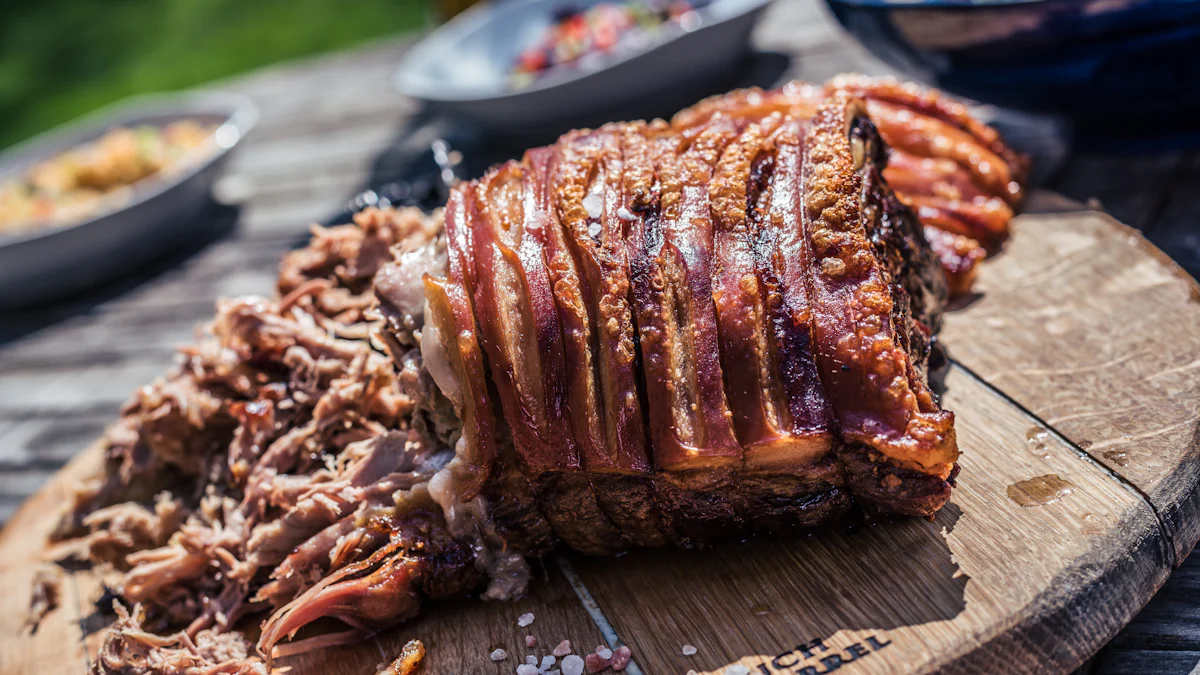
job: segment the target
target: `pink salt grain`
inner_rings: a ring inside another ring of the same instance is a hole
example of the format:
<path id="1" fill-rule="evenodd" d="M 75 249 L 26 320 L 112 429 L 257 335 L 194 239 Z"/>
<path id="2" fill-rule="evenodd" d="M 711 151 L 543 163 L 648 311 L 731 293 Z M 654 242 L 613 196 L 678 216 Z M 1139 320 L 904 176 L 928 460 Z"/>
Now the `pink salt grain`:
<path id="1" fill-rule="evenodd" d="M 571 654 L 572 648 L 569 640 L 563 640 L 553 649 L 552 654 L 557 657 L 563 657 Z"/>
<path id="2" fill-rule="evenodd" d="M 536 636 L 529 635 L 525 636 L 525 645 L 531 648 L 536 646 L 537 642 Z"/>
<path id="3" fill-rule="evenodd" d="M 588 673 L 596 673 L 606 669 L 610 666 L 610 662 L 608 658 L 602 657 L 598 654 L 594 653 L 592 654 L 588 654 L 585 659 L 585 664 Z"/>
<path id="4" fill-rule="evenodd" d="M 621 646 L 613 652 L 611 659 L 611 666 L 613 670 L 618 671 L 624 670 L 631 659 L 631 651 L 629 647 L 625 646 Z"/>

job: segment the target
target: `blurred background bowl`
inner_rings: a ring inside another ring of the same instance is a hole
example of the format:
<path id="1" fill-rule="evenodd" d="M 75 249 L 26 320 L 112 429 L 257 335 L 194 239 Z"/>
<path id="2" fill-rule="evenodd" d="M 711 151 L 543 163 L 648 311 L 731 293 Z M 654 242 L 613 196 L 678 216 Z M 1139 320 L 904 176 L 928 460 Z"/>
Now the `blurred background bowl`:
<path id="1" fill-rule="evenodd" d="M 511 0 L 476 5 L 430 34 L 407 55 L 393 77 L 400 93 L 422 100 L 431 111 L 466 118 L 488 129 L 532 134 L 572 126 L 592 126 L 614 119 L 667 114 L 695 100 L 698 91 L 734 68 L 749 50 L 751 31 L 769 0 L 715 0 L 696 9 L 699 23 L 686 27 L 668 23 L 640 49 L 598 55 L 594 64 L 555 68 L 536 78 L 528 87 L 514 89 L 508 73 L 522 51 L 534 44 L 563 11 L 588 9 L 600 0 Z"/>
<path id="2" fill-rule="evenodd" d="M 1200 2 L 1189 0 L 929 0 L 826 0 L 838 20 L 871 52 L 893 66 L 954 93 L 988 103 L 1067 116 L 1084 134 L 1136 137 L 1197 132 L 1200 112 Z"/>
<path id="3" fill-rule="evenodd" d="M 93 140 L 116 127 L 162 126 L 184 119 L 218 126 L 214 132 L 215 150 L 176 174 L 148 177 L 130 186 L 130 198 L 118 207 L 75 222 L 0 235 L 0 309 L 8 310 L 33 305 L 89 288 L 147 263 L 194 237 L 211 224 L 212 187 L 231 150 L 255 124 L 259 113 L 254 103 L 244 96 L 214 91 L 139 96 L 114 105 L 0 153 L 0 178 L 23 175 L 33 165 Z"/>

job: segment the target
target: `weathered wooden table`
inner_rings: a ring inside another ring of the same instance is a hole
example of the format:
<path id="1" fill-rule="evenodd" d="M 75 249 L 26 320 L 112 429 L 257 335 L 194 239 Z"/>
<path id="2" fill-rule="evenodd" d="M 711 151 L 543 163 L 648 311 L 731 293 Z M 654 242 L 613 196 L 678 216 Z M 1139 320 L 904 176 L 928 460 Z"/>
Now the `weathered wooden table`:
<path id="1" fill-rule="evenodd" d="M 210 317 L 217 296 L 272 292 L 278 255 L 306 238 L 308 224 L 329 219 L 362 187 L 397 177 L 414 148 L 427 147 L 433 129 L 415 103 L 392 92 L 388 76 L 412 39 L 403 37 L 350 52 L 269 68 L 218 85 L 251 96 L 262 109 L 262 120 L 230 167 L 221 187 L 242 205 L 213 212 L 214 230 L 187 250 L 86 297 L 35 311 L 0 316 L 0 523 L 73 455 L 97 438 L 131 391 L 170 367 L 176 347 L 191 340 L 196 325 Z M 1072 152 L 1045 187 L 1101 208 L 1141 231 L 1196 276 L 1200 269 L 1200 154 L 1176 151 L 1140 156 L 1121 156 L 1083 149 Z M 1200 671 L 1200 560 L 1193 558 L 1176 571 L 1161 592 L 1082 672 L 1188 673 Z M 844 34 L 813 0 L 781 0 L 763 21 L 757 39 L 758 48 L 776 55 L 757 60 L 757 83 L 794 78 L 821 81 L 834 74 L 854 70 L 878 75 L 889 71 Z"/>

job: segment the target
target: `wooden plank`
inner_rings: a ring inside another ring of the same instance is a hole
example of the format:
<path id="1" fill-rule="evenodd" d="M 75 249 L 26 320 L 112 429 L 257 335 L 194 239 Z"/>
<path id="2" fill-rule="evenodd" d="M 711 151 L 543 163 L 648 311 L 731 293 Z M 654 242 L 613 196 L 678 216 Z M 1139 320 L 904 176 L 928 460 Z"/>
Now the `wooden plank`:
<path id="1" fill-rule="evenodd" d="M 1200 667 L 1200 651 L 1181 651 L 1136 650 L 1115 653 L 1098 664 L 1090 675 L 1144 675 L 1150 673 L 1157 675 L 1195 675 Z"/>
<path id="2" fill-rule="evenodd" d="M 43 564 L 45 538 L 56 519 L 55 515 L 68 500 L 70 486 L 77 479 L 96 473 L 101 459 L 98 452 L 82 453 L 40 490 L 37 498 L 26 503 L 0 535 L 0 584 L 10 591 L 0 598 L 4 611 L 0 612 L 0 672 L 9 675 L 20 673 L 58 673 L 80 675 L 87 672 L 87 657 L 78 620 L 83 614 L 72 581 L 68 578 L 62 587 L 63 597 L 61 607 L 44 618 L 33 640 L 29 637 L 24 625 L 28 615 L 29 590 L 37 568 Z"/>
<path id="3" fill-rule="evenodd" d="M 105 411 L 114 416 L 121 404 L 139 387 L 151 381 L 164 372 L 168 363 L 158 363 L 151 360 L 134 363 L 100 364 L 82 369 L 55 373 L 38 372 L 26 373 L 8 373 L 0 382 L 0 417 L 19 418 L 23 417 L 60 415 L 80 409 Z"/>
<path id="4" fill-rule="evenodd" d="M 1200 557 L 1193 556 L 1174 572 L 1160 591 L 1110 645 L 1106 652 L 1133 650 L 1177 650 L 1200 651 Z"/>
<path id="5" fill-rule="evenodd" d="M 1006 672 L 1058 672 L 1082 661 L 1125 622 L 1165 577 L 1167 568 L 1154 517 L 1142 500 L 1053 436 L 979 382 L 955 368 L 947 381 L 946 405 L 958 411 L 964 470 L 952 503 L 932 521 L 911 520 L 797 541 L 758 542 L 701 554 L 640 552 L 616 559 L 574 559 L 575 566 L 617 631 L 648 673 L 714 669 L 733 661 L 782 673 L 840 655 L 847 673 L 910 672 L 984 672 L 1003 660 Z M 523 656 L 521 632 L 512 623 L 519 612 L 534 611 L 543 646 L 565 638 L 577 645 L 601 644 L 602 638 L 556 573 L 549 582 L 517 606 L 472 602 L 434 607 L 426 616 L 381 638 L 387 654 L 413 635 L 429 641 L 429 673 L 508 672 L 516 662 L 494 665 L 482 657 L 496 645 Z M 66 483 L 79 476 L 85 455 L 28 504 L 0 537 L 0 560 L 12 561 L 11 584 L 22 583 L 42 534 L 51 526 Z M 296 659 L 294 672 L 369 673 L 381 655 L 372 645 Z M 1038 507 L 1020 507 L 1006 492 L 1011 484 L 1050 473 L 1070 481 L 1074 491 L 1057 502 Z M 43 640 L 15 639 L 0 649 L 49 673 L 77 672 L 71 661 L 53 660 Z M 813 646 L 809 660 L 793 649 L 818 637 L 826 651 Z M 0 622 L 0 636 L 19 613 L 15 604 Z M 65 639 L 72 623 L 56 619 L 63 626 L 45 634 Z M 686 642 L 701 650 L 690 659 L 677 651 Z M 94 597 L 86 596 L 78 606 L 87 608 Z M 1060 639 L 1069 625 L 1072 640 Z"/>
<path id="6" fill-rule="evenodd" d="M 1167 576 L 1155 516 L 1141 499 L 962 370 L 953 369 L 947 381 L 946 406 L 956 412 L 963 468 L 952 502 L 931 521 L 911 520 L 797 541 L 765 541 L 690 555 L 673 552 L 636 552 L 616 560 L 574 559 L 575 567 L 622 638 L 631 645 L 647 672 L 717 672 L 730 663 L 741 663 L 759 673 L 826 672 L 820 659 L 840 655 L 845 673 L 928 672 L 1063 672 L 1079 665 L 1123 625 Z M 1074 485 L 1074 492 L 1051 505 L 1024 508 L 1006 494 L 1016 482 L 1050 474 L 1061 476 Z M 795 647 L 819 638 L 828 651 L 810 649 L 809 659 Z M 685 642 L 700 650 L 690 659 L 680 653 Z M 871 654 L 855 658 L 854 644 Z M 873 649 L 870 637 L 887 647 Z"/>
<path id="7" fill-rule="evenodd" d="M 1080 212 L 1021 216 L 1013 222 L 1013 236 L 1003 253 L 983 267 L 976 289 L 978 297 L 961 311 L 949 313 L 942 339 L 952 358 L 1001 390 L 1148 496 L 1161 515 L 1180 562 L 1200 537 L 1200 493 L 1197 489 L 1197 423 L 1200 417 L 1200 290 L 1195 281 L 1129 228 L 1100 213 Z"/>

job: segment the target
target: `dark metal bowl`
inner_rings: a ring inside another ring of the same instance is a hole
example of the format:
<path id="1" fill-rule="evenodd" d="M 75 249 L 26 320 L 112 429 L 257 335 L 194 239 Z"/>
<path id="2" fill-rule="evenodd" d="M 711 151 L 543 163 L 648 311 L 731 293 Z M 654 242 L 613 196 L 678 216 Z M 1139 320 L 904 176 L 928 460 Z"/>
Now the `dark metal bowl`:
<path id="1" fill-rule="evenodd" d="M 195 230 L 208 226 L 199 215 L 210 205 L 212 185 L 233 148 L 258 120 L 257 107 L 246 97 L 220 92 L 190 92 L 179 94 L 138 97 L 101 111 L 0 154 L 0 180 L 9 175 L 21 174 L 38 162 L 95 139 L 114 127 L 144 125 L 160 126 L 182 119 L 220 125 L 215 133 L 218 150 L 177 174 L 150 177 L 133 185 L 129 200 L 112 210 L 106 210 L 84 220 L 0 236 L 0 309 L 12 309 L 42 302 L 91 287 L 144 264 L 195 235 Z"/>
<path id="2" fill-rule="evenodd" d="M 1098 131 L 1108 135 L 1139 136 L 1200 130 L 1200 1 L 1182 0 L 990 0 L 982 3 L 963 0 L 826 0 L 839 21 L 878 57 L 918 78 L 930 81 L 947 90 L 985 102 L 1033 111 L 1063 114 L 1085 131 Z"/>

